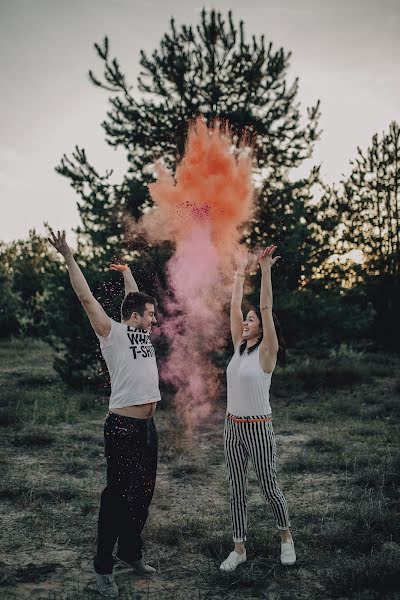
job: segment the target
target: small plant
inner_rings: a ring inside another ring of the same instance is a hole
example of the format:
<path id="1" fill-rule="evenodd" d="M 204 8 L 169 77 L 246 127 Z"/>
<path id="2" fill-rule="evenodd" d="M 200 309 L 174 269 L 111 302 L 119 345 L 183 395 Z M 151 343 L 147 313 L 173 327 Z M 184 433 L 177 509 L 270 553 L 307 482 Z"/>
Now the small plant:
<path id="1" fill-rule="evenodd" d="M 395 454 L 397 455 L 387 457 L 379 464 L 372 465 L 366 468 L 356 476 L 354 483 L 359 486 L 368 489 L 375 489 L 381 492 L 384 497 L 391 498 L 397 498 L 400 494 L 400 454 Z"/>
<path id="2" fill-rule="evenodd" d="M 18 380 L 17 385 L 22 387 L 29 388 L 36 388 L 45 387 L 57 383 L 57 378 L 47 375 L 38 374 L 36 375 L 25 375 Z"/>
<path id="3" fill-rule="evenodd" d="M 83 412 L 92 410 L 98 406 L 102 403 L 102 399 L 99 400 L 95 395 L 87 393 L 88 394 L 82 394 L 79 398 L 79 411 Z"/>
<path id="4" fill-rule="evenodd" d="M 332 348 L 329 352 L 329 356 L 331 359 L 348 361 L 350 360 L 357 361 L 362 360 L 365 356 L 365 352 L 351 345 L 345 343 L 341 343 L 338 348 Z"/>
<path id="5" fill-rule="evenodd" d="M 396 544 L 392 547 L 388 546 L 384 544 L 381 549 L 376 551 L 370 555 L 360 554 L 350 557 L 335 559 L 334 558 L 330 566 L 330 572 L 328 576 L 328 585 L 330 589 L 337 594 L 346 594 L 346 598 L 349 593 L 357 594 L 357 597 L 363 598 L 360 594 L 364 591 L 368 591 L 365 597 L 370 598 L 377 600 L 381 598 L 390 598 L 385 594 L 396 593 L 400 588 L 400 572 L 399 568 L 400 560 L 400 547 Z"/>
<path id="6" fill-rule="evenodd" d="M 23 432 L 19 434 L 14 435 L 11 441 L 14 446 L 20 447 L 24 447 L 39 448 L 46 447 L 53 444 L 56 440 L 55 435 L 51 432 L 42 427 L 38 427 L 34 428 L 28 429 Z"/>
<path id="7" fill-rule="evenodd" d="M 56 563 L 47 563 L 39 565 L 30 563 L 23 567 L 13 567 L 9 566 L 4 568 L 0 582 L 0 586 L 14 585 L 18 583 L 36 583 L 45 581 L 50 574 L 54 573 L 58 566 Z"/>
<path id="8" fill-rule="evenodd" d="M 70 475 L 80 478 L 84 477 L 87 472 L 87 464 L 80 460 L 75 459 L 71 459 L 66 462 L 62 464 L 60 469 L 63 474 Z"/>
<path id="9" fill-rule="evenodd" d="M 185 517 L 175 522 L 157 526 L 152 528 L 152 539 L 162 544 L 173 546 L 180 546 L 189 540 L 198 542 L 202 538 L 206 538 L 209 534 L 210 523 L 206 520 L 196 517 Z"/>
<path id="10" fill-rule="evenodd" d="M 183 460 L 179 460 L 175 465 L 173 465 L 170 472 L 171 476 L 177 479 L 185 479 L 190 478 L 194 476 L 202 476 L 206 475 L 208 471 L 207 467 L 202 464 L 192 463 Z"/>
<path id="11" fill-rule="evenodd" d="M 323 452 L 332 453 L 339 452 L 343 449 L 343 445 L 331 440 L 327 440 L 322 438 L 312 438 L 306 441 L 304 445 L 306 448 L 310 448 L 315 450 L 319 452 Z"/>
<path id="12" fill-rule="evenodd" d="M 0 427 L 7 427 L 12 426 L 18 423 L 19 421 L 16 410 L 16 406 L 12 406 L 0 407 Z"/>

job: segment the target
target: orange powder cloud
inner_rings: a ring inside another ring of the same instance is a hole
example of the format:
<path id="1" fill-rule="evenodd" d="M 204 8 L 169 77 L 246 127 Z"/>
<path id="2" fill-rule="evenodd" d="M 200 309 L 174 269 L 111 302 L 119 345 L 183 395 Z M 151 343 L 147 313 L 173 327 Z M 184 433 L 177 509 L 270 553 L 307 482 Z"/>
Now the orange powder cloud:
<path id="1" fill-rule="evenodd" d="M 253 207 L 253 188 L 251 179 L 252 163 L 249 152 L 243 146 L 242 151 L 235 151 L 229 128 L 218 123 L 209 128 L 200 117 L 190 127 L 184 156 L 176 170 L 175 177 L 159 162 L 156 166 L 157 181 L 148 187 L 156 208 L 143 217 L 142 223 L 147 233 L 154 241 L 171 240 L 177 242 L 185 237 L 191 225 L 206 220 L 211 224 L 211 234 L 213 243 L 218 250 L 230 248 L 239 238 L 238 227 L 248 221 Z"/>

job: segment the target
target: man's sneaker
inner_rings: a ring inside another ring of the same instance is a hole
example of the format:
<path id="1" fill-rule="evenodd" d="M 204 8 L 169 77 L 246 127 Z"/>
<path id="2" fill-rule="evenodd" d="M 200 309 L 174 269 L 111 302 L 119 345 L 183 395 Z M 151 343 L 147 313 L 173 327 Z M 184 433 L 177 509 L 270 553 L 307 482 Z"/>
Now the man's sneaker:
<path id="1" fill-rule="evenodd" d="M 151 575 L 156 573 L 156 569 L 145 562 L 143 558 L 136 561 L 128 561 L 121 558 L 117 556 L 118 561 L 126 566 L 132 567 L 138 574 L 143 575 Z"/>
<path id="2" fill-rule="evenodd" d="M 118 593 L 118 588 L 115 582 L 112 574 L 100 574 L 95 571 L 96 582 L 97 584 L 97 588 L 100 594 L 104 596 L 111 597 L 117 597 L 119 592 Z"/>
<path id="3" fill-rule="evenodd" d="M 246 551 L 241 554 L 236 552 L 237 551 L 232 551 L 227 558 L 220 566 L 220 570 L 223 572 L 231 572 L 235 570 L 237 566 L 243 563 L 247 560 Z"/>
<path id="4" fill-rule="evenodd" d="M 291 565 L 295 564 L 296 560 L 296 556 L 293 539 L 291 537 L 290 542 L 281 542 L 281 561 L 282 565 Z"/>

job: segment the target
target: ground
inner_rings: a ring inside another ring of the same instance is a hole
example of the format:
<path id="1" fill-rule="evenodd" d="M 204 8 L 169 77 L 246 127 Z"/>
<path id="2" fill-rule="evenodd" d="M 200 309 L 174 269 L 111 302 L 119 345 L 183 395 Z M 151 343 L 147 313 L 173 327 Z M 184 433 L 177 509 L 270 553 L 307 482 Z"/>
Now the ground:
<path id="1" fill-rule="evenodd" d="M 250 470 L 248 562 L 231 575 L 221 575 L 219 565 L 232 548 L 222 439 L 224 408 L 223 398 L 216 402 L 214 414 L 189 437 L 169 401 L 155 414 L 160 442 L 160 459 L 155 495 L 144 534 L 146 559 L 159 570 L 152 578 L 141 578 L 126 568 L 116 567 L 115 576 L 122 599 L 264 599 L 273 600 L 351 598 L 374 600 L 400 598 L 399 439 L 400 407 L 399 356 L 357 353 L 345 349 L 341 354 L 319 359 L 300 359 L 294 355 L 288 366 L 275 373 L 271 394 L 278 459 L 278 481 L 286 496 L 298 558 L 296 566 L 283 568 L 279 561 L 279 537 L 272 515 L 259 490 L 254 472 Z M 99 597 L 94 588 L 91 562 L 94 551 L 99 498 L 105 479 L 102 432 L 107 398 L 88 392 L 73 392 L 60 382 L 52 367 L 52 350 L 40 341 L 25 345 L 17 341 L 0 343 L 1 377 L 1 477 L 0 489 L 2 525 L 0 598 L 70 600 Z"/>

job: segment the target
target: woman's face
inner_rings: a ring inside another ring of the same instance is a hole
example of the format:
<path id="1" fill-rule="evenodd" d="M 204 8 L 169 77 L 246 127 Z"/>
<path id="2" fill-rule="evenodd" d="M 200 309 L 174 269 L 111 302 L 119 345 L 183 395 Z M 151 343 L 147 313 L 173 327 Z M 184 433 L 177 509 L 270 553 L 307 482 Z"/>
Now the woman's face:
<path id="1" fill-rule="evenodd" d="M 242 338 L 245 340 L 251 340 L 259 338 L 262 334 L 262 329 L 261 322 L 254 310 L 250 310 L 247 315 L 243 323 L 243 331 Z"/>

